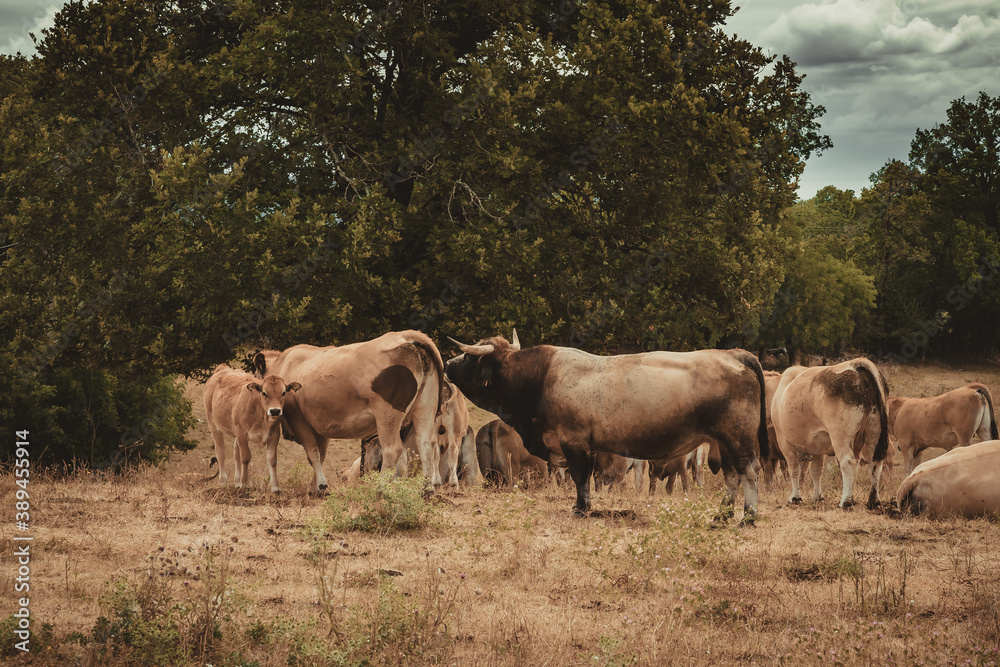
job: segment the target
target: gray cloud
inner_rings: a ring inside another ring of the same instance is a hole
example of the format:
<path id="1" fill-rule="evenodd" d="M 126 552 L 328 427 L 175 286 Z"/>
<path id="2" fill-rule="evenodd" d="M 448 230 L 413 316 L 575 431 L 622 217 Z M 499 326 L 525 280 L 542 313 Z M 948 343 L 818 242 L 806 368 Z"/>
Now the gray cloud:
<path id="1" fill-rule="evenodd" d="M 752 3 L 729 22 L 728 28 L 771 52 L 787 54 L 798 63 L 799 72 L 806 75 L 803 85 L 817 103 L 827 107 L 822 129 L 833 138 L 834 148 L 821 157 L 810 159 L 800 183 L 799 196 L 810 197 L 822 186 L 831 185 L 858 192 L 868 185 L 868 176 L 890 159 L 905 159 L 915 131 L 944 121 L 951 101 L 963 96 L 971 100 L 981 91 L 1000 96 L 1000 4 L 992 0 L 827 0 L 823 1 L 781 0 L 776 3 Z M 754 15 L 741 18 L 743 11 Z"/>
<path id="2" fill-rule="evenodd" d="M 53 26 L 53 16 L 65 3 L 51 0 L 5 0 L 0 9 L 0 53 L 13 55 L 19 52 L 25 55 L 32 55 L 36 50 L 29 34 L 34 33 L 37 38 L 41 38 L 41 30 Z"/>

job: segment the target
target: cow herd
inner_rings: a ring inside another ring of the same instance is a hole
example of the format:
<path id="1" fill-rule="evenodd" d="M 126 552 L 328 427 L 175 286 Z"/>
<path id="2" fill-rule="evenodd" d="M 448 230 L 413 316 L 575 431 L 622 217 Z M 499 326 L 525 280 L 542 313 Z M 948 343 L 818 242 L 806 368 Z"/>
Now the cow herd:
<path id="1" fill-rule="evenodd" d="M 790 503 L 802 502 L 800 488 L 806 466 L 811 471 L 814 501 L 823 499 L 821 480 L 826 457 L 835 457 L 844 484 L 839 506 L 852 505 L 854 477 L 862 464 L 872 466 L 868 508 L 879 507 L 878 483 L 894 440 L 901 451 L 907 476 L 897 493 L 898 508 L 931 515 L 986 515 L 1000 510 L 997 480 L 1000 446 L 990 391 L 985 385 L 972 384 L 934 398 L 914 399 L 891 396 L 885 378 L 873 363 L 863 357 L 832 366 L 792 367 L 779 374 L 763 370 L 756 356 L 742 350 L 663 351 L 600 357 L 577 349 L 543 345 L 522 349 L 515 331 L 510 341 L 498 335 L 469 345 L 450 339 L 461 353 L 445 363 L 433 340 L 418 331 L 391 332 L 371 341 L 336 347 L 295 346 L 283 351 L 264 351 L 254 355 L 254 375 L 219 365 L 204 391 L 206 416 L 221 469 L 219 484 L 226 485 L 224 437 L 234 437 L 235 486 L 247 484 L 252 443 L 267 448 L 271 490 L 278 493 L 277 448 L 279 436 L 302 444 L 313 471 L 312 488 L 320 492 L 328 487 L 323 468 L 329 439 L 360 439 L 367 445 L 353 467 L 355 477 L 372 468 L 406 473 L 409 460 L 417 459 L 426 479 L 435 486 L 486 479 L 510 483 L 568 473 L 576 488 L 575 514 L 591 510 L 590 481 L 593 476 L 596 488 L 631 475 L 641 490 L 648 469 L 650 494 L 662 478 L 670 491 L 679 475 L 686 491 L 688 469 L 700 486 L 704 463 L 724 476 L 727 505 L 733 506 L 742 485 L 745 523 L 752 523 L 757 510 L 759 472 L 767 482 L 783 467 L 790 480 Z M 500 417 L 473 435 L 466 400 Z M 927 447 L 962 448 L 917 466 L 918 455 Z M 971 445 L 974 435 L 985 442 Z"/>

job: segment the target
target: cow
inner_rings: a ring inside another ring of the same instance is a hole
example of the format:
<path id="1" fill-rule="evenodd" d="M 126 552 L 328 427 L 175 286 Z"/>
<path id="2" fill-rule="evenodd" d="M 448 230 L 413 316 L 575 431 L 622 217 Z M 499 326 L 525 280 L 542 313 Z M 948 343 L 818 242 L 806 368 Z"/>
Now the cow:
<path id="1" fill-rule="evenodd" d="M 1000 511 L 1000 440 L 990 440 L 950 450 L 941 456 L 918 465 L 902 482 L 897 492 L 897 506 L 900 511 L 910 510 L 915 514 L 936 518 L 951 516 L 975 517 L 996 516 Z"/>
<path id="2" fill-rule="evenodd" d="M 313 488 L 321 492 L 328 487 L 322 467 L 330 438 L 358 439 L 377 434 L 381 443 L 386 468 L 395 468 L 404 450 L 400 433 L 404 424 L 412 423 L 424 474 L 435 488 L 442 484 L 435 426 L 440 408 L 443 389 L 443 361 L 437 348 L 428 336 L 418 331 L 391 332 L 370 341 L 340 346 L 297 345 L 281 352 L 269 351 L 255 354 L 254 361 L 258 376 L 278 375 L 301 383 L 305 387 L 292 397 L 284 411 L 289 438 L 302 445 L 313 468 Z"/>
<path id="3" fill-rule="evenodd" d="M 765 385 L 765 391 L 768 415 L 767 420 L 770 456 L 761 462 L 763 471 L 764 482 L 769 488 L 772 481 L 774 473 L 779 467 L 783 470 L 785 478 L 788 479 L 788 468 L 787 463 L 777 444 L 777 439 L 774 431 L 771 402 L 781 379 L 781 373 L 773 371 L 764 371 Z"/>
<path id="4" fill-rule="evenodd" d="M 911 398 L 892 396 L 888 399 L 889 428 L 903 456 L 905 475 L 912 473 L 921 452 L 925 449 L 935 447 L 949 450 L 970 445 L 974 436 L 978 436 L 982 441 L 1000 439 L 995 417 L 991 393 L 988 387 L 979 383 L 971 384 L 931 398 Z"/>
<path id="5" fill-rule="evenodd" d="M 259 381 L 253 375 L 235 370 L 221 363 L 207 381 L 203 396 L 207 422 L 215 445 L 215 455 L 219 464 L 219 485 L 224 486 L 229 482 L 225 467 L 225 436 L 235 437 L 234 452 L 235 466 L 234 485 L 238 488 L 249 482 L 248 469 L 251 458 L 250 441 L 259 442 L 267 448 L 271 490 L 278 492 L 276 469 L 276 451 L 280 433 L 280 420 L 285 406 L 293 394 L 303 388 L 299 382 L 286 383 L 279 375 L 271 375 Z"/>
<path id="6" fill-rule="evenodd" d="M 683 490 L 686 494 L 689 489 L 687 470 L 691 470 L 693 479 L 698 487 L 702 487 L 704 483 L 704 466 L 711 448 L 707 444 L 703 444 L 683 457 L 653 460 L 649 462 L 649 494 L 654 495 L 659 481 L 666 479 L 666 490 L 668 494 L 672 494 L 676 478 L 680 477 Z"/>
<path id="7" fill-rule="evenodd" d="M 745 520 L 750 524 L 757 509 L 757 444 L 766 455 L 767 442 L 763 373 L 757 358 L 745 351 L 706 350 L 686 353 L 660 352 L 600 357 L 572 348 L 543 345 L 522 349 L 515 334 L 511 343 L 500 335 L 469 345 L 450 339 L 462 353 L 446 362 L 445 373 L 475 405 L 498 415 L 520 435 L 528 452 L 546 461 L 552 452 L 562 451 L 578 492 L 573 512 L 580 516 L 591 510 L 590 487 L 594 452 L 610 452 L 633 458 L 652 459 L 686 455 L 704 441 L 717 442 L 726 455 L 723 459 L 730 504 L 734 503 L 741 480 L 744 490 Z"/>
<path id="8" fill-rule="evenodd" d="M 800 491 L 803 468 L 802 456 L 811 456 L 810 471 L 814 486 L 814 501 L 822 500 L 821 479 L 826 455 L 835 456 L 840 466 L 843 482 L 843 492 L 839 506 L 846 509 L 853 504 L 853 484 L 861 456 L 872 462 L 872 483 L 868 501 L 869 510 L 878 507 L 878 485 L 888 448 L 887 385 L 884 377 L 872 362 L 863 357 L 830 366 L 810 367 L 792 366 L 783 373 L 771 403 L 771 415 L 778 444 L 787 462 L 791 479 L 790 503 L 802 503 Z"/>
<path id="9" fill-rule="evenodd" d="M 484 478 L 489 481 L 509 485 L 517 483 L 533 483 L 546 481 L 549 470 L 547 461 L 529 453 L 524 447 L 521 437 L 509 426 L 498 418 L 480 428 L 476 436 L 476 445 L 479 467 Z"/>
<path id="10" fill-rule="evenodd" d="M 643 478 L 649 467 L 645 460 L 630 458 L 606 452 L 599 452 L 594 455 L 594 470 L 593 474 L 595 491 L 600 492 L 602 485 L 611 486 L 624 480 L 630 471 L 633 476 L 635 490 L 640 491 L 643 487 Z"/>

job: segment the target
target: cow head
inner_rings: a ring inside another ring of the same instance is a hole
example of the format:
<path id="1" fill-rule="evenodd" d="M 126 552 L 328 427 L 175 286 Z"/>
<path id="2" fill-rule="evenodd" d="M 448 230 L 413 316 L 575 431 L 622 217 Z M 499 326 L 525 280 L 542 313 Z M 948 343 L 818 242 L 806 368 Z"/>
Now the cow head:
<path id="1" fill-rule="evenodd" d="M 252 382 L 247 384 L 247 389 L 258 393 L 265 414 L 270 421 L 274 421 L 282 415 L 286 394 L 302 389 L 300 383 L 294 382 L 287 384 L 278 376 L 268 376 L 260 382 Z"/>
<path id="2" fill-rule="evenodd" d="M 504 408 L 506 387 L 500 381 L 504 374 L 504 367 L 515 353 L 521 350 L 515 329 L 511 342 L 500 336 L 485 339 L 473 345 L 467 345 L 449 338 L 463 353 L 449 360 L 445 365 L 445 373 L 448 380 L 455 384 L 466 397 L 478 406 L 499 415 Z"/>

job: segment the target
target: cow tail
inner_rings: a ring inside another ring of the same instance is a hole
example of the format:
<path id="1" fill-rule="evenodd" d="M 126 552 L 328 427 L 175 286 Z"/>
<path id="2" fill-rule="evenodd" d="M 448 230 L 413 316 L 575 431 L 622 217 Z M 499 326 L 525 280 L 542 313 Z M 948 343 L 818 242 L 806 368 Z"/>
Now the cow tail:
<path id="1" fill-rule="evenodd" d="M 897 509 L 901 512 L 905 512 L 909 510 L 915 515 L 919 515 L 922 511 L 922 507 L 919 501 L 914 497 L 914 493 L 917 487 L 916 481 L 910 476 L 901 483 L 899 490 L 897 492 Z"/>
<path id="2" fill-rule="evenodd" d="M 207 482 L 216 479 L 219 475 L 222 469 L 220 468 L 216 470 L 214 475 L 202 477 L 202 482 Z M 210 471 L 218 462 L 218 457 L 212 456 L 210 460 L 209 467 Z"/>
<path id="3" fill-rule="evenodd" d="M 758 437 L 760 456 L 760 464 L 768 460 L 770 456 L 766 414 L 767 410 L 766 401 L 765 381 L 762 367 L 758 358 L 747 351 L 738 358 L 746 367 L 754 372 L 757 377 L 760 391 L 760 422 L 758 428 Z"/>
<path id="4" fill-rule="evenodd" d="M 438 380 L 438 396 L 436 414 L 435 416 L 440 416 L 442 412 L 444 387 L 445 380 L 443 359 L 437 347 L 430 338 L 425 335 L 418 332 L 412 332 L 416 334 L 410 337 L 409 341 L 417 350 L 421 358 L 424 368 L 429 370 L 432 369 Z"/>
<path id="5" fill-rule="evenodd" d="M 879 370 L 869 361 L 865 360 L 865 362 L 859 363 L 854 367 L 857 372 L 867 377 L 869 385 L 873 390 L 880 421 L 880 436 L 873 455 L 873 463 L 885 460 L 888 450 L 888 419 L 886 399 L 889 392 L 887 382 Z"/>
<path id="6" fill-rule="evenodd" d="M 979 383 L 975 390 L 986 399 L 987 405 L 989 410 L 987 416 L 989 420 L 990 435 L 992 440 L 1000 440 L 1000 434 L 998 434 L 998 428 L 991 395 L 989 388 Z"/>

